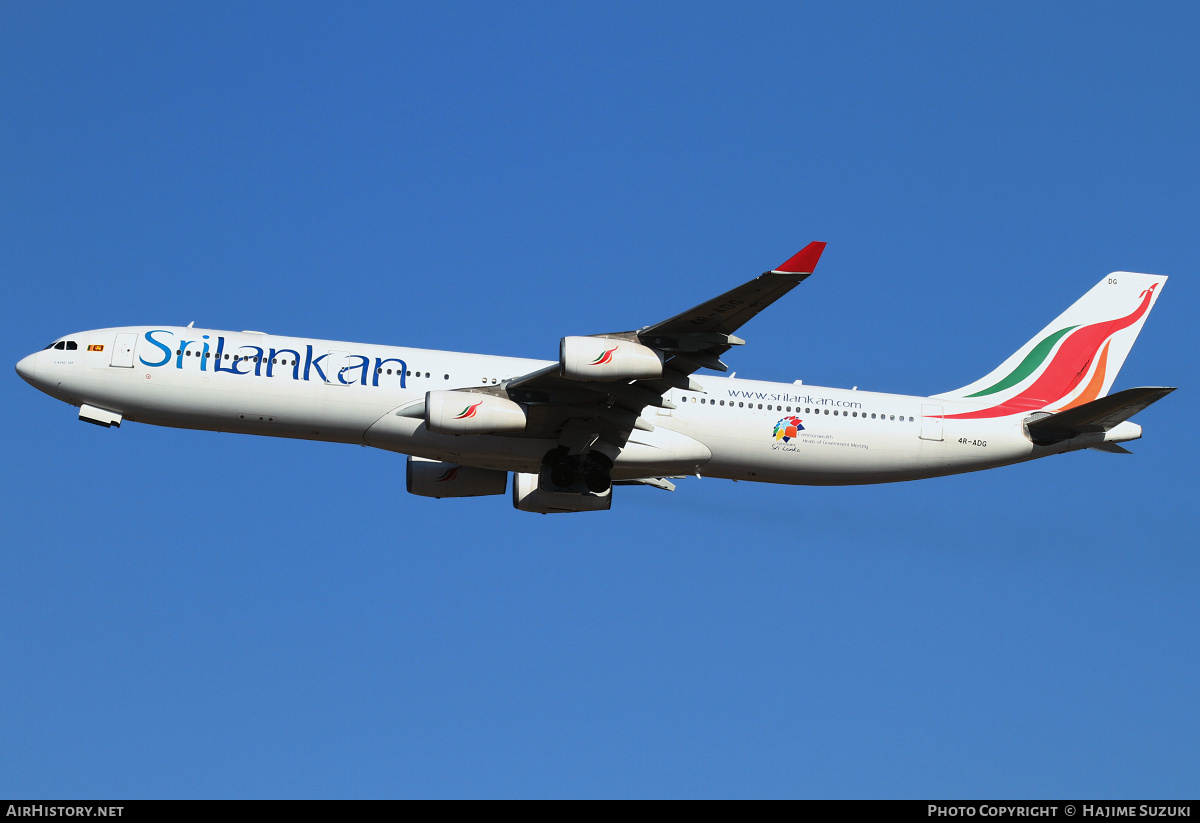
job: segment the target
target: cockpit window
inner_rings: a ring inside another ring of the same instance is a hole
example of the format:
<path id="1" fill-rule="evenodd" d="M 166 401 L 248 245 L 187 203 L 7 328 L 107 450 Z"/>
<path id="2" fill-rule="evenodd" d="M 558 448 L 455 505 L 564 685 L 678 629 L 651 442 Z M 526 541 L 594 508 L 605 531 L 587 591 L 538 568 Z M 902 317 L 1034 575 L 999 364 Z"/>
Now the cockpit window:
<path id="1" fill-rule="evenodd" d="M 59 341 L 53 346 L 57 350 L 65 350 L 65 341 Z"/>
<path id="2" fill-rule="evenodd" d="M 73 351 L 78 349 L 76 341 L 66 341 L 66 350 L 71 350 Z"/>
<path id="3" fill-rule="evenodd" d="M 56 344 L 53 342 L 46 346 L 44 350 L 48 350 L 54 348 Z"/>

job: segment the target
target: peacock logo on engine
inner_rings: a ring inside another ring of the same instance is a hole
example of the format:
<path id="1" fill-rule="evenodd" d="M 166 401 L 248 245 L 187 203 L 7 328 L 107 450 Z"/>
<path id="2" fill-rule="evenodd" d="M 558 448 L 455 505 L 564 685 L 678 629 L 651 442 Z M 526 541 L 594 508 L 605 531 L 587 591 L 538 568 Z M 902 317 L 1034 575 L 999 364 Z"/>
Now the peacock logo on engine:
<path id="1" fill-rule="evenodd" d="M 593 361 L 589 365 L 604 365 L 610 363 L 612 360 L 612 356 L 619 346 L 614 346 L 614 347 L 605 351 L 601 354 Z"/>
<path id="2" fill-rule="evenodd" d="M 482 405 L 483 401 L 482 400 L 477 403 L 467 406 L 458 414 L 453 419 L 458 420 L 474 418 L 476 416 L 478 408 Z"/>

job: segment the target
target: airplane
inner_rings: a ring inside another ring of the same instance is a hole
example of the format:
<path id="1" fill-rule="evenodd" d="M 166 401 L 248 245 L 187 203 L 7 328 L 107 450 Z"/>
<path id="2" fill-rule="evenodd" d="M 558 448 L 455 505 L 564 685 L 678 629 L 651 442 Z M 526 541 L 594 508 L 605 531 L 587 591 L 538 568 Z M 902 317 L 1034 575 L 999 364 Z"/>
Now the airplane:
<path id="1" fill-rule="evenodd" d="M 1122 271 L 1110 274 L 994 370 L 963 388 L 925 397 L 700 375 L 699 370 L 727 372 L 722 356 L 744 342 L 734 332 L 813 274 L 826 243 L 813 242 L 775 269 L 669 319 L 631 331 L 561 338 L 558 361 L 527 359 L 174 326 L 115 327 L 69 334 L 17 363 L 17 373 L 40 391 L 79 408 L 79 420 L 111 428 L 130 421 L 173 427 L 367 445 L 408 455 L 406 486 L 415 495 L 438 498 L 504 495 L 511 472 L 514 508 L 541 513 L 609 510 L 614 485 L 642 485 L 674 491 L 674 481 L 689 476 L 796 485 L 851 485 L 913 480 L 993 468 L 1082 449 L 1129 453 L 1119 444 L 1139 438 L 1143 430 L 1128 419 L 1175 389 L 1144 387 L 1108 392 L 1168 277 Z"/>

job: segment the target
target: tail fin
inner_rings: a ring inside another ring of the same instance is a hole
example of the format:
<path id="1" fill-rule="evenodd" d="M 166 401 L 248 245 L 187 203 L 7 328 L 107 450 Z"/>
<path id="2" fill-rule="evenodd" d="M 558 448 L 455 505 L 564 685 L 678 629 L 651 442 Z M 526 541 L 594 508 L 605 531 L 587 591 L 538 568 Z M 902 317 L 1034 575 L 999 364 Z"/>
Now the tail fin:
<path id="1" fill-rule="evenodd" d="M 1159 275 L 1116 272 L 1105 278 L 991 373 L 965 387 L 935 396 L 949 399 L 976 400 L 987 407 L 977 411 L 947 415 L 951 419 L 991 418 L 1042 409 L 1062 411 L 1106 396 L 1167 278 Z"/>

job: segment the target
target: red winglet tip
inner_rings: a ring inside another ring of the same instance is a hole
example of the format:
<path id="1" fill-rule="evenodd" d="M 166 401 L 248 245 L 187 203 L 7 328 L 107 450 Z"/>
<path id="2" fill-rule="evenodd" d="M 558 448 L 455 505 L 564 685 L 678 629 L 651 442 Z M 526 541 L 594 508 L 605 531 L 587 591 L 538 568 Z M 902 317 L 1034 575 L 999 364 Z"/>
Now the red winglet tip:
<path id="1" fill-rule="evenodd" d="M 813 272 L 820 257 L 827 243 L 817 241 L 809 244 L 791 258 L 774 270 L 781 273 L 802 273 L 809 274 Z"/>

